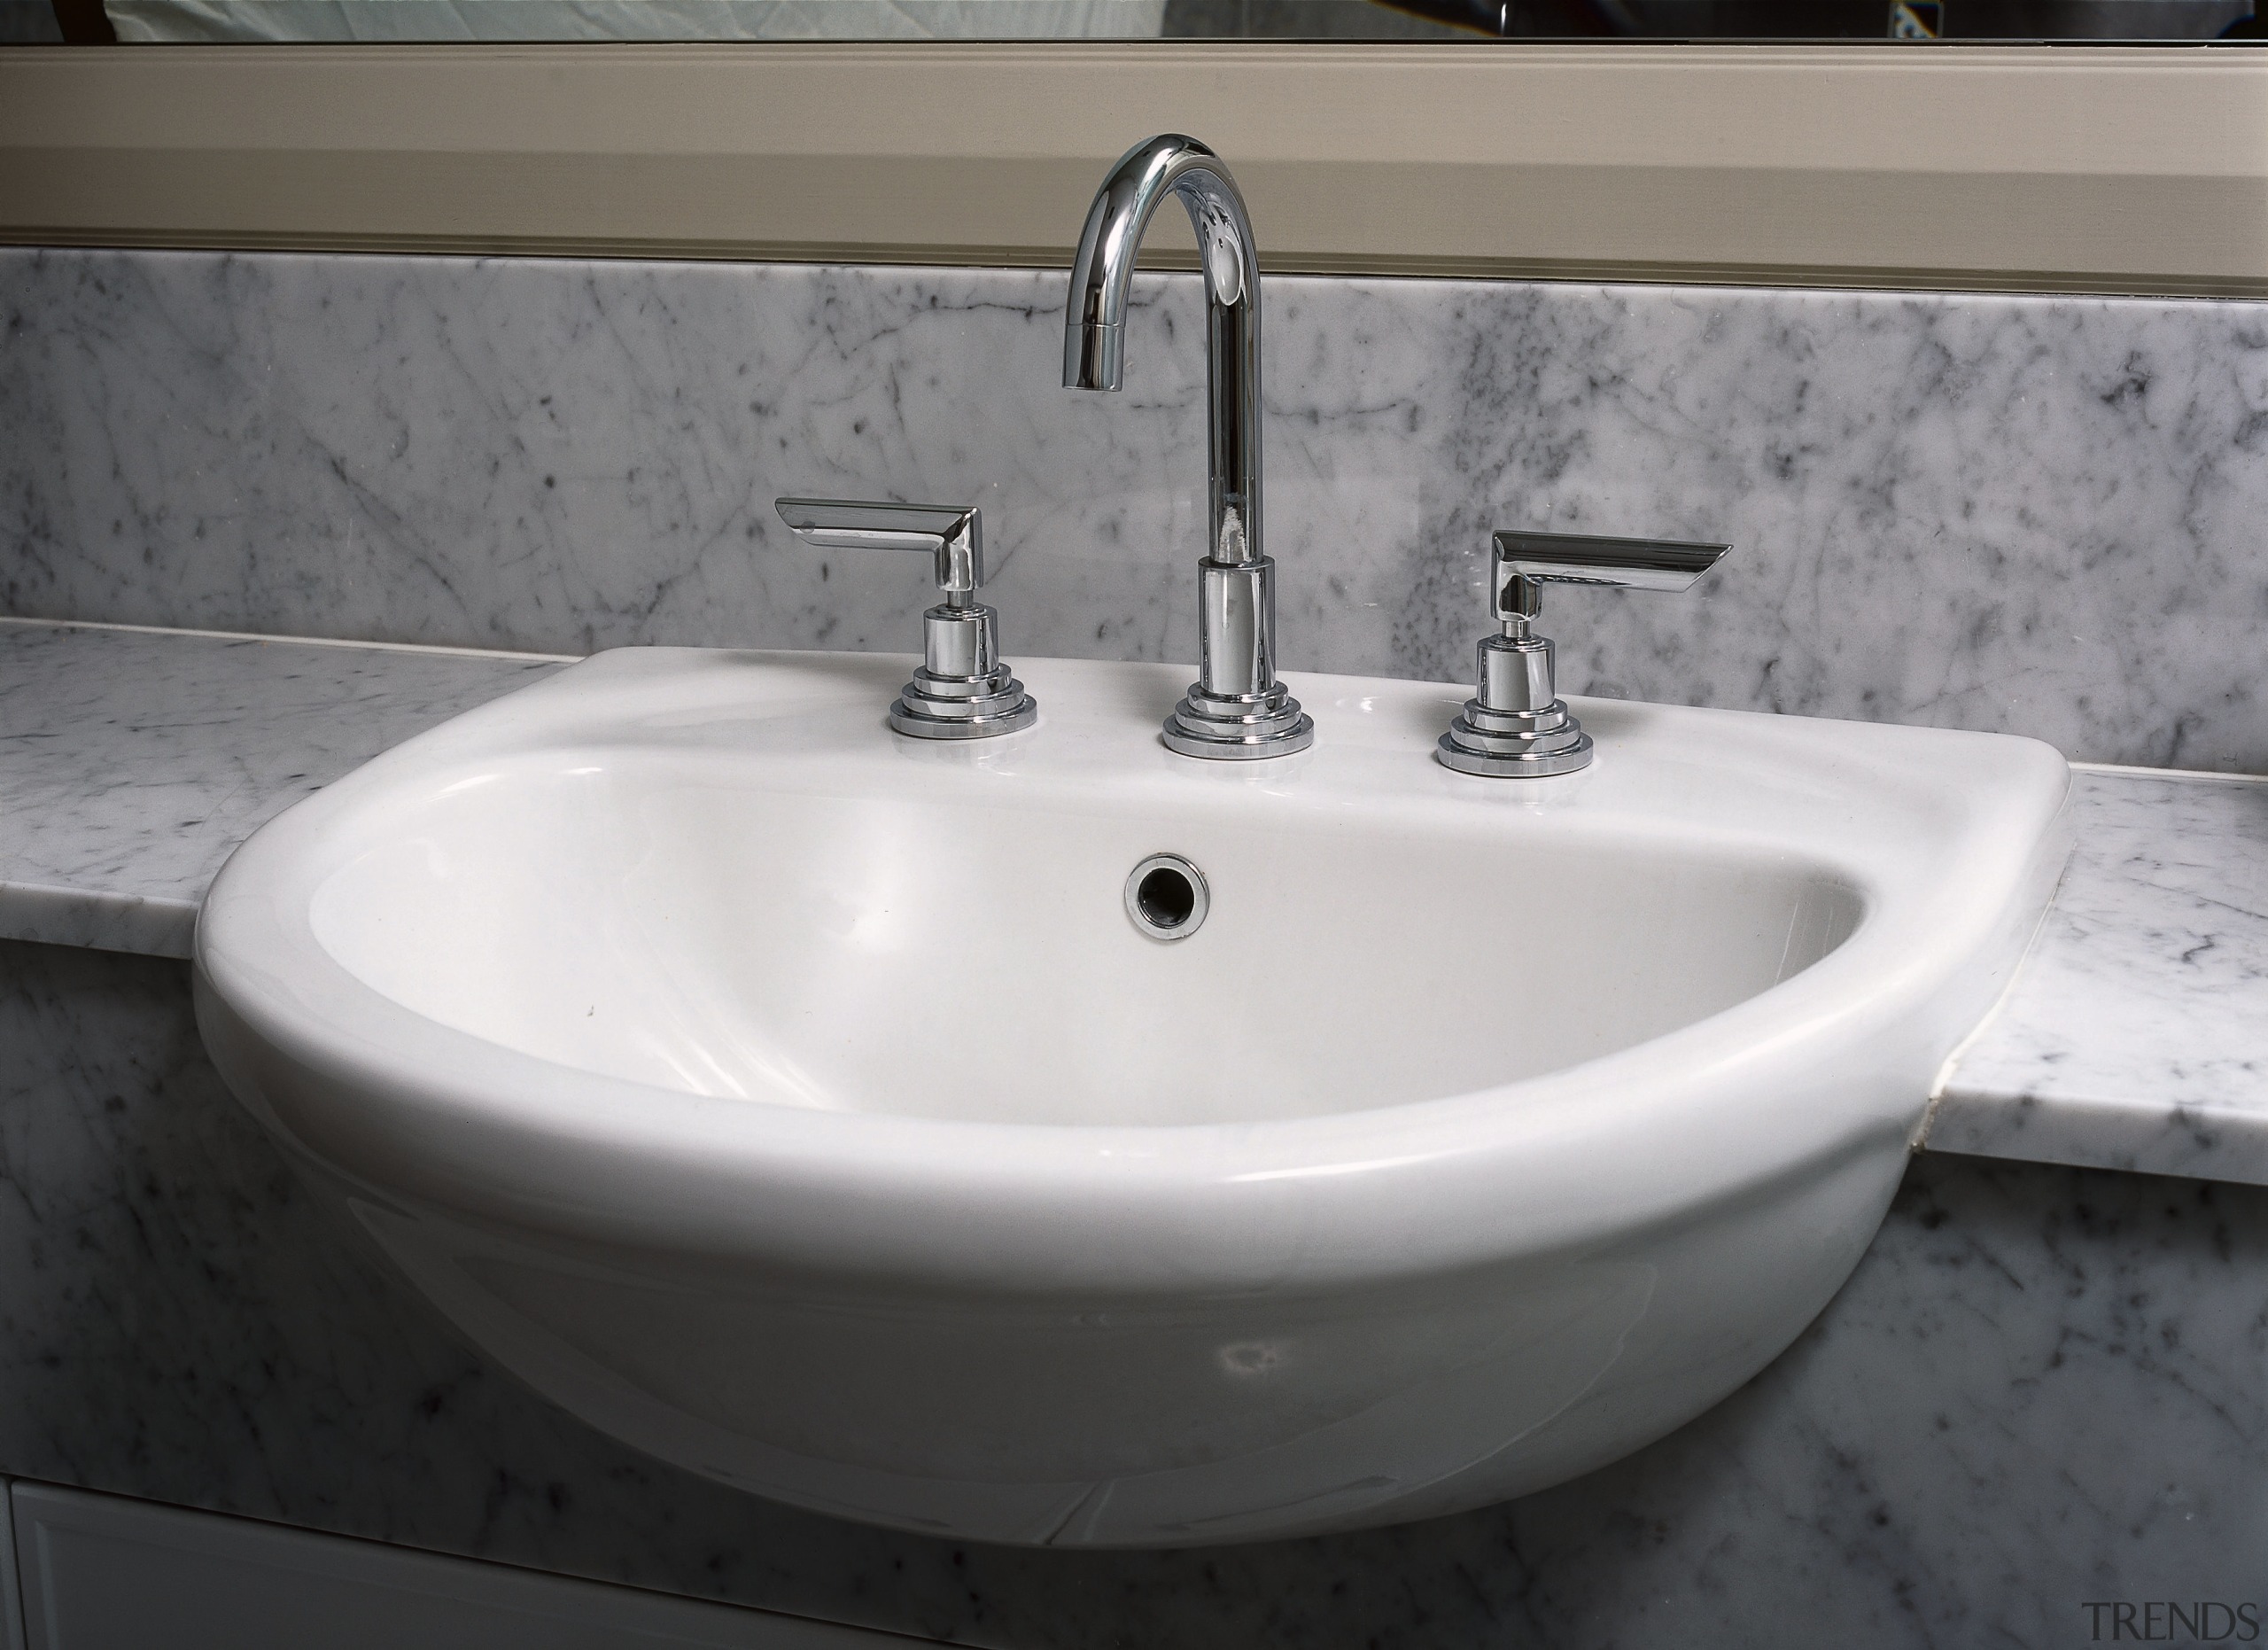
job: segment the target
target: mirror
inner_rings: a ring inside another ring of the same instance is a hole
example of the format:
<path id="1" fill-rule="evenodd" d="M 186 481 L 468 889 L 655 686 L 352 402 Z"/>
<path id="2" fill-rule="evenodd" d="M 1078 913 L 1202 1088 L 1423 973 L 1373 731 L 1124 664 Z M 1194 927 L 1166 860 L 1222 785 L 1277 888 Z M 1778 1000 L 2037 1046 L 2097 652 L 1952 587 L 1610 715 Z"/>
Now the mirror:
<path id="1" fill-rule="evenodd" d="M 120 42 L 381 41 L 385 42 L 1216 40 L 1410 42 L 1548 41 L 2086 41 L 2185 42 L 2253 39 L 2260 31 L 2251 0 L 55 0 L 55 6 L 100 4 Z M 22 11 L 28 29 L 50 0 L 0 0 Z"/>

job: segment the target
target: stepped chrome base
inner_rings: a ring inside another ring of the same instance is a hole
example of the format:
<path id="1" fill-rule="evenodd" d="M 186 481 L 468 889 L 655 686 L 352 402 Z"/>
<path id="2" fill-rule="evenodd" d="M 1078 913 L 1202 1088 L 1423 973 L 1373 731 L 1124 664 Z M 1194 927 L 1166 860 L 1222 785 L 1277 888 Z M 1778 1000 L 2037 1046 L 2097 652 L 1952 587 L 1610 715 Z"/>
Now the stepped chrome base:
<path id="1" fill-rule="evenodd" d="M 1261 695 L 1209 696 L 1195 682 L 1163 726 L 1161 737 L 1169 749 L 1181 755 L 1208 759 L 1259 759 L 1291 754 L 1308 749 L 1314 741 L 1314 723 L 1279 681 Z"/>
<path id="2" fill-rule="evenodd" d="M 1592 760 L 1593 742 L 1562 701 L 1555 698 L 1544 712 L 1494 712 L 1471 698 L 1437 744 L 1435 755 L 1440 763 L 1458 772 L 1484 776 L 1550 776 L 1580 770 Z"/>
<path id="3" fill-rule="evenodd" d="M 1003 665 L 980 677 L 960 678 L 934 674 L 924 667 L 905 687 L 888 714 L 890 727 L 897 732 L 912 737 L 943 740 L 966 740 L 1013 733 L 1031 726 L 1037 718 L 1037 702 Z"/>

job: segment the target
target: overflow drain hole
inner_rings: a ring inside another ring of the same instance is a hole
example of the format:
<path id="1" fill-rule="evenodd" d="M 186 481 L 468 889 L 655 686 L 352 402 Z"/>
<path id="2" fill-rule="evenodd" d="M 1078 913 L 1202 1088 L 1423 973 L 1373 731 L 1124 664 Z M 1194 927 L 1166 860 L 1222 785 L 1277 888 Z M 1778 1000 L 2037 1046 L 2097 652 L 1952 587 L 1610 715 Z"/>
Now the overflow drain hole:
<path id="1" fill-rule="evenodd" d="M 1138 863 L 1126 880 L 1124 895 L 1127 912 L 1138 928 L 1153 938 L 1169 942 L 1187 938 L 1203 924 L 1210 902 L 1206 878 L 1192 862 L 1176 854 L 1154 854 Z"/>

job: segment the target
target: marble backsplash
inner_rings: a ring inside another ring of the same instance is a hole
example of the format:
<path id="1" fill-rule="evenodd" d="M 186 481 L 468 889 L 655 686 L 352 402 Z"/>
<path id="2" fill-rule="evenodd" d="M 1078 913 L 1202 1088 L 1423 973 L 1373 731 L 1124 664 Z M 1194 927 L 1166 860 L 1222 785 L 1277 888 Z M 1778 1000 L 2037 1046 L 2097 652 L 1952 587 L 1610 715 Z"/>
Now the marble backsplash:
<path id="1" fill-rule="evenodd" d="M 646 642 L 911 650 L 927 588 L 912 558 L 819 556 L 790 543 L 769 502 L 788 491 L 982 502 L 1009 653 L 1191 658 L 1204 481 L 1201 303 L 1193 276 L 1140 282 L 1124 393 L 1086 397 L 1059 387 L 1062 276 L 1056 272 L 18 250 L 0 253 L 0 611 L 32 616 L 564 651 Z M 1555 591 L 1546 608 L 1566 689 L 1669 701 L 2019 731 L 2097 761 L 2268 771 L 2258 640 L 2268 616 L 2268 304 L 1278 276 L 1267 284 L 1267 527 L 1281 572 L 1285 665 L 1433 679 L 1463 675 L 1478 633 L 1487 530 L 1498 525 L 1729 538 L 1737 552 L 1689 597 Z"/>

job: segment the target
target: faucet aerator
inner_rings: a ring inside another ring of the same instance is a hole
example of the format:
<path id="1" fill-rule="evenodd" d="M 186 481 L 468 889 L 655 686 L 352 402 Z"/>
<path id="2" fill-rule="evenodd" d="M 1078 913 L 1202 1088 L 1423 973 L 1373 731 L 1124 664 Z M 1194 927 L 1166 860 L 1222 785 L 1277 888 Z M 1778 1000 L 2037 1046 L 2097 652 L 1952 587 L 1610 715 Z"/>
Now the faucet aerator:
<path id="1" fill-rule="evenodd" d="M 1084 322 L 1067 330 L 1064 388 L 1113 393 L 1122 388 L 1123 327 L 1101 323 Z"/>

